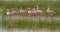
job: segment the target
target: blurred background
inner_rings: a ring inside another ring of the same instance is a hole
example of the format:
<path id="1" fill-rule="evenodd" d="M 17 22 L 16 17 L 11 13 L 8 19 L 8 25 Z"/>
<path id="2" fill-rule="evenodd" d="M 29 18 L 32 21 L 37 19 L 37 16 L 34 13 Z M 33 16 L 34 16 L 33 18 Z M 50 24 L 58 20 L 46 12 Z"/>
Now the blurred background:
<path id="1" fill-rule="evenodd" d="M 60 0 L 0 0 L 0 31 L 3 32 L 32 32 L 34 30 L 36 32 L 60 32 Z M 41 15 L 34 16 L 36 15 L 31 16 L 28 14 L 23 14 L 25 15 L 20 14 L 12 16 L 7 16 L 7 9 L 12 10 L 14 9 L 15 10 L 19 13 L 21 6 L 25 11 L 29 11 L 27 9 L 29 6 L 32 10 L 35 6 L 36 7 L 37 4 L 39 8 L 39 9 L 43 11 L 44 13 L 44 17 L 39 16 Z M 51 17 L 51 16 L 47 14 L 47 6 L 50 5 L 52 10 L 54 10 L 56 13 L 55 17 Z"/>

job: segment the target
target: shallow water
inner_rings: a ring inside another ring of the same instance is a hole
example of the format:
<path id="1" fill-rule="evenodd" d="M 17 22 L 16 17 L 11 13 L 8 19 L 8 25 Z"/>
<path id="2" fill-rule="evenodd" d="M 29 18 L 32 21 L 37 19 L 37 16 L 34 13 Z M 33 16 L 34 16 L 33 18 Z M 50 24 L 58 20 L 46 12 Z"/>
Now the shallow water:
<path id="1" fill-rule="evenodd" d="M 52 18 L 50 17 L 46 17 L 34 16 L 15 16 L 7 17 L 9 16 L 5 16 L 1 19 L 8 21 L 7 20 L 17 21 L 18 20 L 22 20 L 33 21 L 40 21 L 38 20 L 45 21 L 52 21 L 52 20 L 56 21 L 60 21 L 60 17 L 57 16 Z"/>
<path id="2" fill-rule="evenodd" d="M 0 26 L 0 32 L 32 32 L 32 29 L 10 29 L 10 30 L 3 28 Z M 47 30 L 45 29 L 41 29 L 39 30 L 35 30 L 35 32 L 47 32 Z M 60 30 L 56 30 L 58 29 L 54 30 L 48 30 L 48 32 L 60 32 Z"/>

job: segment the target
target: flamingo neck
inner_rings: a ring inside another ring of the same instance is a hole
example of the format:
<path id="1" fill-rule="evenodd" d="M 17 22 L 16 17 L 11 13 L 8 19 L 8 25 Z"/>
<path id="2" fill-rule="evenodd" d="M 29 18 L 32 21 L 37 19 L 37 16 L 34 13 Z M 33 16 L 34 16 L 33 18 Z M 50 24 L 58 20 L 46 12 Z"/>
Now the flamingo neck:
<path id="1" fill-rule="evenodd" d="M 24 11 L 25 10 L 20 10 L 20 12 Z"/>
<path id="2" fill-rule="evenodd" d="M 39 9 L 38 5 L 37 7 L 37 11 Z"/>
<path id="3" fill-rule="evenodd" d="M 37 8 L 37 12 L 39 10 L 38 6 Z"/>
<path id="4" fill-rule="evenodd" d="M 48 8 L 47 11 L 48 13 L 50 10 L 50 8 Z"/>

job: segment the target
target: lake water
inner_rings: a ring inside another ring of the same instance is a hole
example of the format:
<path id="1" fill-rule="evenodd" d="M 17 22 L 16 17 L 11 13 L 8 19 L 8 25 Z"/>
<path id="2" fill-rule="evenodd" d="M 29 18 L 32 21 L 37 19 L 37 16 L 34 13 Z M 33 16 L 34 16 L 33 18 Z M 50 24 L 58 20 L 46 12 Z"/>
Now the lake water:
<path id="1" fill-rule="evenodd" d="M 3 28 L 0 26 L 0 32 L 32 32 L 32 29 L 28 30 L 29 29 L 10 29 L 10 30 Z M 46 29 L 41 29 L 39 30 L 35 30 L 35 32 L 47 32 Z M 60 30 L 56 30 L 58 29 L 54 30 L 48 30 L 48 32 L 60 32 Z"/>

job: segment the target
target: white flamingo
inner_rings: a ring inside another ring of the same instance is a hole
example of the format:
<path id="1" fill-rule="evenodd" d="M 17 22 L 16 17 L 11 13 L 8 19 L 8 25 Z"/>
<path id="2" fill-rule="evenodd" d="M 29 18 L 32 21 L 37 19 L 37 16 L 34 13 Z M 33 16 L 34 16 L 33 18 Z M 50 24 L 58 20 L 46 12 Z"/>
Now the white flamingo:
<path id="1" fill-rule="evenodd" d="M 49 15 L 54 16 L 56 15 L 56 12 L 54 10 L 50 10 L 50 5 L 48 5 L 47 12 Z"/>

